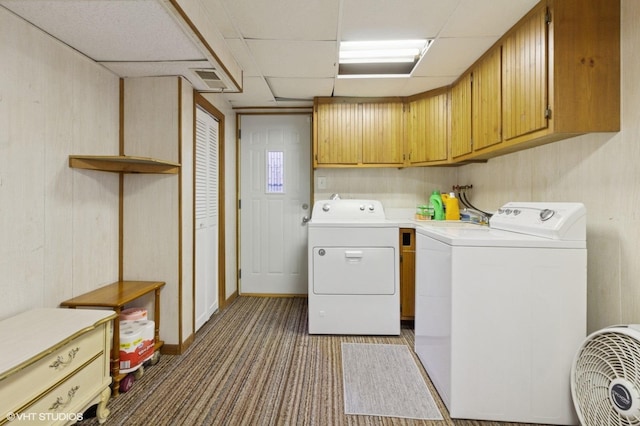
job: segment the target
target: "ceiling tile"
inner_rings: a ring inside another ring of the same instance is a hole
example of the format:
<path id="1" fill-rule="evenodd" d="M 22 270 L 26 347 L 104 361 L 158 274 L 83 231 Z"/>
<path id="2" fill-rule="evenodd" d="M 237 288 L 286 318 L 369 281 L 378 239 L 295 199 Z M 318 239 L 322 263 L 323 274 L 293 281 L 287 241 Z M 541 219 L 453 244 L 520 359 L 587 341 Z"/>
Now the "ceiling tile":
<path id="1" fill-rule="evenodd" d="M 461 0 L 460 4 L 453 14 L 440 35 L 442 37 L 501 36 L 534 6 L 538 3 L 538 0 L 491 0 L 490 7 L 495 13 L 488 11 L 489 4 L 485 1 L 471 0 Z"/>
<path id="2" fill-rule="evenodd" d="M 327 78 L 335 76 L 336 72 L 337 52 L 336 42 L 309 41 L 257 40 L 247 40 L 247 44 L 255 58 L 257 64 L 264 76 L 271 77 Z"/>
<path id="3" fill-rule="evenodd" d="M 243 93 L 233 94 L 225 94 L 225 98 L 234 106 L 249 106 L 253 105 L 260 106 L 274 106 L 275 100 L 270 89 L 265 80 L 261 77 L 245 77 L 244 80 Z"/>
<path id="4" fill-rule="evenodd" d="M 404 0 L 400 2 L 396 0 L 344 0 L 343 11 L 340 32 L 341 40 L 376 40 L 399 39 L 430 38 L 437 36 L 443 26 L 447 21 L 449 16 L 455 9 L 460 0 Z"/>
<path id="5" fill-rule="evenodd" d="M 313 99 L 314 96 L 331 96 L 333 90 L 334 78 L 315 79 L 307 78 L 268 78 L 267 80 L 275 97 L 280 98 Z"/>
<path id="6" fill-rule="evenodd" d="M 2 0 L 0 3 L 33 24 L 96 61 L 150 61 L 207 59 L 177 24 L 175 20 L 157 0 L 67 0 L 63 1 L 51 0 Z"/>
<path id="7" fill-rule="evenodd" d="M 208 0 L 201 3 L 202 7 L 208 12 L 208 16 L 212 16 L 213 22 L 216 28 L 222 35 L 225 39 L 230 38 L 240 38 L 241 34 L 237 31 L 234 23 L 227 13 L 225 4 L 220 0 Z"/>
<path id="8" fill-rule="evenodd" d="M 223 0 L 226 9 L 229 14 L 236 22 L 242 37 L 249 39 L 294 40 L 336 40 L 340 0 L 276 0 L 266 1 L 244 0 Z"/>
<path id="9" fill-rule="evenodd" d="M 498 37 L 483 37 L 481 38 L 442 38 L 435 40 L 421 61 L 413 72 L 413 76 L 421 77 L 428 76 L 458 76 L 471 66 L 482 54 L 497 41 Z"/>
<path id="10" fill-rule="evenodd" d="M 459 76 L 444 76 L 442 77 L 413 77 L 409 79 L 402 92 L 397 95 L 404 96 L 410 96 L 415 94 L 424 92 L 448 86 L 454 82 Z"/>
<path id="11" fill-rule="evenodd" d="M 244 40 L 236 38 L 225 40 L 232 54 L 240 66 L 243 70 L 243 74 L 245 77 L 258 76 L 262 75 L 247 45 Z"/>

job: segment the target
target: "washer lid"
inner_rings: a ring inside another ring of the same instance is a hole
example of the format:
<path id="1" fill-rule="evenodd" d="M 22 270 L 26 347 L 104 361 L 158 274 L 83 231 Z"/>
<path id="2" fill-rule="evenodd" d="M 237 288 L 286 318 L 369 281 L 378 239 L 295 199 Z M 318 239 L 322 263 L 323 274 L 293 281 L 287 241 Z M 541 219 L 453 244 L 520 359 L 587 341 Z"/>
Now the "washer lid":
<path id="1" fill-rule="evenodd" d="M 485 247 L 535 248 L 586 248 L 586 241 L 582 240 L 563 240 L 553 239 L 485 227 L 479 226 L 475 228 L 447 227 L 433 227 L 426 224 L 416 227 L 418 233 L 432 238 L 452 246 Z"/>

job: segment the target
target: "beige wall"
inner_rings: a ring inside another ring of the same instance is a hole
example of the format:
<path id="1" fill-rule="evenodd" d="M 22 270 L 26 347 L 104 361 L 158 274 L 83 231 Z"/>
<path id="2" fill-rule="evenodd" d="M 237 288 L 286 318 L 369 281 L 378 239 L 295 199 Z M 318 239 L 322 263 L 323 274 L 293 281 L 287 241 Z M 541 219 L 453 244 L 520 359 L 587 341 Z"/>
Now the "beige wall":
<path id="1" fill-rule="evenodd" d="M 0 191 L 0 319 L 31 308 L 56 306 L 62 301 L 118 279 L 118 175 L 68 168 L 69 154 L 91 154 L 114 155 L 118 153 L 119 101 L 117 77 L 8 12 L 0 7 Z"/>
<path id="2" fill-rule="evenodd" d="M 314 173 L 314 200 L 328 199 L 331 194 L 338 193 L 343 198 L 359 198 L 380 200 L 385 208 L 413 208 L 417 205 L 427 203 L 432 190 L 450 191 L 452 185 L 456 182 L 457 168 L 427 167 L 414 167 L 405 169 L 389 168 L 342 169 L 316 169 Z M 318 189 L 318 177 L 326 177 L 327 189 Z"/>
<path id="3" fill-rule="evenodd" d="M 193 101 L 190 84 L 183 82 L 189 89 L 186 99 L 180 99 L 181 79 L 177 77 L 124 78 L 124 153 L 131 156 L 150 157 L 175 162 L 185 162 L 187 167 L 179 174 L 124 174 L 123 205 L 123 278 L 128 280 L 161 281 L 166 283 L 161 292 L 161 322 L 160 337 L 168 344 L 179 344 L 192 334 L 193 311 L 183 312 L 178 301 L 192 305 L 193 271 L 192 262 L 187 261 L 180 270 L 178 261 L 183 249 L 191 256 L 193 242 L 192 201 L 190 197 L 181 205 L 179 199 L 180 176 L 185 184 L 192 188 L 192 156 L 180 157 L 180 137 L 184 137 L 182 145 L 190 155 L 193 145 Z M 145 302 L 151 314 L 153 305 L 150 294 L 146 301 L 138 300 L 131 304 L 138 306 Z M 180 225 L 191 229 L 186 233 L 180 234 Z M 181 337 L 179 328 L 181 315 L 184 333 Z M 179 129 L 179 119 L 183 115 L 183 127 Z M 185 209 L 180 217 L 180 205 Z"/>

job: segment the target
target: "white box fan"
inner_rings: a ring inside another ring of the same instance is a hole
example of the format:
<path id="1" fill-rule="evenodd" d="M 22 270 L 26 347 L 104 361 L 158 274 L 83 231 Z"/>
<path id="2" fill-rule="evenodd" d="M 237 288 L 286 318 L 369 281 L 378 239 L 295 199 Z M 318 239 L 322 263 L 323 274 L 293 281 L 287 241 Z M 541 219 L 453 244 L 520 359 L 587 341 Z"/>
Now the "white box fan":
<path id="1" fill-rule="evenodd" d="M 640 425 L 640 324 L 609 327 L 595 332 L 587 337 L 576 354 L 571 372 L 571 389 L 574 405 L 582 426 L 626 425 Z"/>

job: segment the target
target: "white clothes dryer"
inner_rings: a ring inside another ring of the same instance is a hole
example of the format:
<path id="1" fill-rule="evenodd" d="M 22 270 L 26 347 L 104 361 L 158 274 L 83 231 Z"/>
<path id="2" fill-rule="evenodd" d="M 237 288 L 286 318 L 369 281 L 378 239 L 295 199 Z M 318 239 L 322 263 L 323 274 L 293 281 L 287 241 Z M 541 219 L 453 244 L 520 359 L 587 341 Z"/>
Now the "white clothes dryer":
<path id="1" fill-rule="evenodd" d="M 333 199 L 317 201 L 314 206 L 311 219 L 308 223 L 308 251 L 309 279 L 308 300 L 309 334 L 397 335 L 400 333 L 399 268 L 399 240 L 397 224 L 386 221 L 382 204 L 376 200 Z"/>

